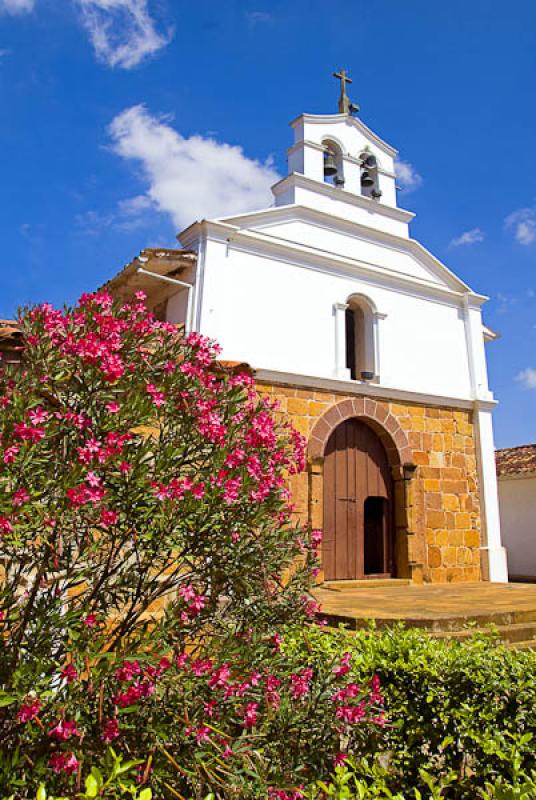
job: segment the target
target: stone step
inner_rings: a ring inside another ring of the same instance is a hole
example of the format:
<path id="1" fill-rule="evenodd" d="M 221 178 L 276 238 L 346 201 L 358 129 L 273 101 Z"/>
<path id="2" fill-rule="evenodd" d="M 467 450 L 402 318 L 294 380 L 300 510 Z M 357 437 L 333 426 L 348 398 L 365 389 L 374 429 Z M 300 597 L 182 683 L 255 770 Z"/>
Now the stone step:
<path id="1" fill-rule="evenodd" d="M 493 625 L 498 627 L 536 623 L 536 608 L 529 610 L 517 610 L 479 614 L 451 615 L 446 614 L 424 615 L 417 617 L 406 616 L 374 617 L 367 615 L 360 618 L 355 613 L 351 607 L 346 608 L 341 605 L 337 610 L 320 612 L 319 616 L 327 619 L 328 624 L 335 625 L 342 623 L 354 629 L 367 628 L 372 618 L 377 629 L 384 629 L 402 622 L 407 627 L 414 627 L 433 633 L 463 632 L 470 626 L 476 629 L 482 629 L 489 625 Z"/>
<path id="2" fill-rule="evenodd" d="M 411 581 L 409 579 L 383 578 L 371 579 L 336 581 L 324 581 L 319 588 L 334 591 L 352 591 L 362 589 L 383 588 L 390 588 L 410 585 Z"/>
<path id="3" fill-rule="evenodd" d="M 507 647 L 511 649 L 522 650 L 528 650 L 526 649 L 536 650 L 536 638 L 531 640 L 522 641 L 516 642 L 511 642 L 507 644 Z"/>
<path id="4" fill-rule="evenodd" d="M 536 622 L 506 624 L 505 625 L 491 626 L 490 628 L 474 627 L 469 627 L 462 630 L 431 632 L 431 634 L 434 638 L 441 639 L 453 639 L 461 641 L 469 638 L 477 633 L 494 633 L 504 642 L 510 644 L 521 644 L 528 641 L 536 640 Z"/>

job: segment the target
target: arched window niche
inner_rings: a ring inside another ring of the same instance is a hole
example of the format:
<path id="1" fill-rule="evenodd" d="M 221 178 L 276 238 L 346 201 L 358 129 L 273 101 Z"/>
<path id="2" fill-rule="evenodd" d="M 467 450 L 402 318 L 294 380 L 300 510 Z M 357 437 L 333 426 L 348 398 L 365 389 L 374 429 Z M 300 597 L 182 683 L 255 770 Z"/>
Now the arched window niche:
<path id="1" fill-rule="evenodd" d="M 347 300 L 345 312 L 346 367 L 352 380 L 377 381 L 378 375 L 376 329 L 377 310 L 373 302 L 365 296 L 360 294 L 352 294 Z"/>
<path id="2" fill-rule="evenodd" d="M 325 182 L 340 188 L 344 187 L 345 180 L 344 175 L 344 166 L 343 162 L 342 149 L 339 143 L 332 139 L 326 139 L 321 142 L 324 149 L 324 180 Z"/>

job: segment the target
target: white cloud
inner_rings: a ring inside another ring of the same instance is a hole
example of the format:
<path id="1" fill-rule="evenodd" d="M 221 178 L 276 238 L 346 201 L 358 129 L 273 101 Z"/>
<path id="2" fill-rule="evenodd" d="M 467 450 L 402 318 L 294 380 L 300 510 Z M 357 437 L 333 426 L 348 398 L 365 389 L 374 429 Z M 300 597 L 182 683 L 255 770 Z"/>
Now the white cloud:
<path id="1" fill-rule="evenodd" d="M 505 227 L 513 230 L 516 241 L 523 245 L 530 245 L 536 241 L 536 207 L 517 209 L 505 218 Z"/>
<path id="2" fill-rule="evenodd" d="M 526 389 L 536 389 L 536 369 L 535 369 L 529 367 L 517 373 L 516 380 L 520 381 Z"/>
<path id="3" fill-rule="evenodd" d="M 400 159 L 395 159 L 395 172 L 398 184 L 402 192 L 407 193 L 411 192 L 419 188 L 423 182 L 423 178 L 415 169 L 411 163 Z"/>
<path id="4" fill-rule="evenodd" d="M 31 12 L 34 8 L 35 0 L 0 0 L 0 13 L 3 12 L 10 14 L 19 14 Z"/>
<path id="5" fill-rule="evenodd" d="M 126 159 L 138 162 L 148 186 L 146 194 L 125 202 L 133 204 L 139 209 L 140 205 L 150 206 L 170 215 L 175 226 L 182 229 L 197 219 L 225 216 L 269 206 L 273 198 L 268 188 L 280 178 L 269 160 L 263 163 L 246 157 L 242 148 L 197 135 L 186 138 L 171 126 L 168 118 L 151 115 L 142 104 L 127 109 L 114 118 L 109 127 L 114 152 Z"/>
<path id="6" fill-rule="evenodd" d="M 249 26 L 253 28 L 259 25 L 263 25 L 270 24 L 274 21 L 273 15 L 267 12 L 263 11 L 248 11 L 245 16 Z"/>
<path id="7" fill-rule="evenodd" d="M 484 240 L 485 236 L 484 232 L 479 228 L 474 228 L 470 230 L 463 233 L 458 237 L 454 239 L 450 242 L 450 246 L 453 247 L 475 244 Z"/>
<path id="8" fill-rule="evenodd" d="M 111 67 L 119 67 L 125 69 L 133 68 L 168 44 L 173 32 L 162 34 L 156 30 L 155 23 L 149 13 L 147 0 L 77 0 L 82 12 L 82 22 L 88 32 L 98 60 Z"/>

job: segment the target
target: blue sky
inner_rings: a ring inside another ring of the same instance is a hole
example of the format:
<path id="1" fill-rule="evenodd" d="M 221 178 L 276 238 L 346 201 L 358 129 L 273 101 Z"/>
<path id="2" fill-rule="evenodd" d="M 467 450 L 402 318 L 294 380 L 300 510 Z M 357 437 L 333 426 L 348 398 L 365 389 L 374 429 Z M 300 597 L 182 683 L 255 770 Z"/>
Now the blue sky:
<path id="1" fill-rule="evenodd" d="M 501 403 L 496 414 L 496 440 L 499 447 L 536 441 L 536 102 L 536 5 L 533 0 L 448 0 L 338 0 L 250 1 L 116 0 L 0 0 L 0 237 L 3 259 L 0 316 L 11 317 L 18 305 L 45 299 L 59 305 L 102 283 L 145 246 L 173 246 L 175 233 L 193 219 L 263 205 L 271 178 L 285 172 L 285 151 L 292 139 L 287 123 L 301 112 L 326 113 L 336 110 L 338 86 L 330 73 L 344 65 L 353 77 L 352 98 L 361 104 L 361 119 L 401 152 L 401 205 L 418 213 L 411 233 L 471 285 L 491 298 L 484 309 L 486 323 L 501 333 L 501 339 L 488 346 L 491 385 Z"/>

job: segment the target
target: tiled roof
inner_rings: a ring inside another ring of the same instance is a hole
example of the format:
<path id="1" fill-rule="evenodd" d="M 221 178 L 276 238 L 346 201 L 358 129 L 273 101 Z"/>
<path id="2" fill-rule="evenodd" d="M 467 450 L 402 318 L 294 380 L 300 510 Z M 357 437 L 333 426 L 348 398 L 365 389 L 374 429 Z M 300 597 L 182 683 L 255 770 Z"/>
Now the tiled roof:
<path id="1" fill-rule="evenodd" d="M 497 473 L 499 477 L 511 475 L 536 473 L 536 444 L 529 444 L 516 447 L 500 449 L 496 451 L 496 459 Z"/>
<path id="2" fill-rule="evenodd" d="M 0 357 L 2 362 L 7 363 L 13 362 L 18 363 L 20 360 L 23 347 L 23 335 L 17 322 L 13 320 L 0 320 Z"/>
<path id="3" fill-rule="evenodd" d="M 189 272 L 195 267 L 197 255 L 190 251 L 181 249 L 159 248 L 145 248 L 140 253 L 101 288 L 110 292 L 114 297 L 124 302 L 132 300 L 136 291 L 141 290 L 145 291 L 149 299 L 156 294 L 159 299 L 177 292 L 177 287 L 169 283 L 166 288 L 165 284 L 150 275 L 138 272 L 140 268 L 157 276 L 163 276 L 171 278 L 188 279 Z"/>

